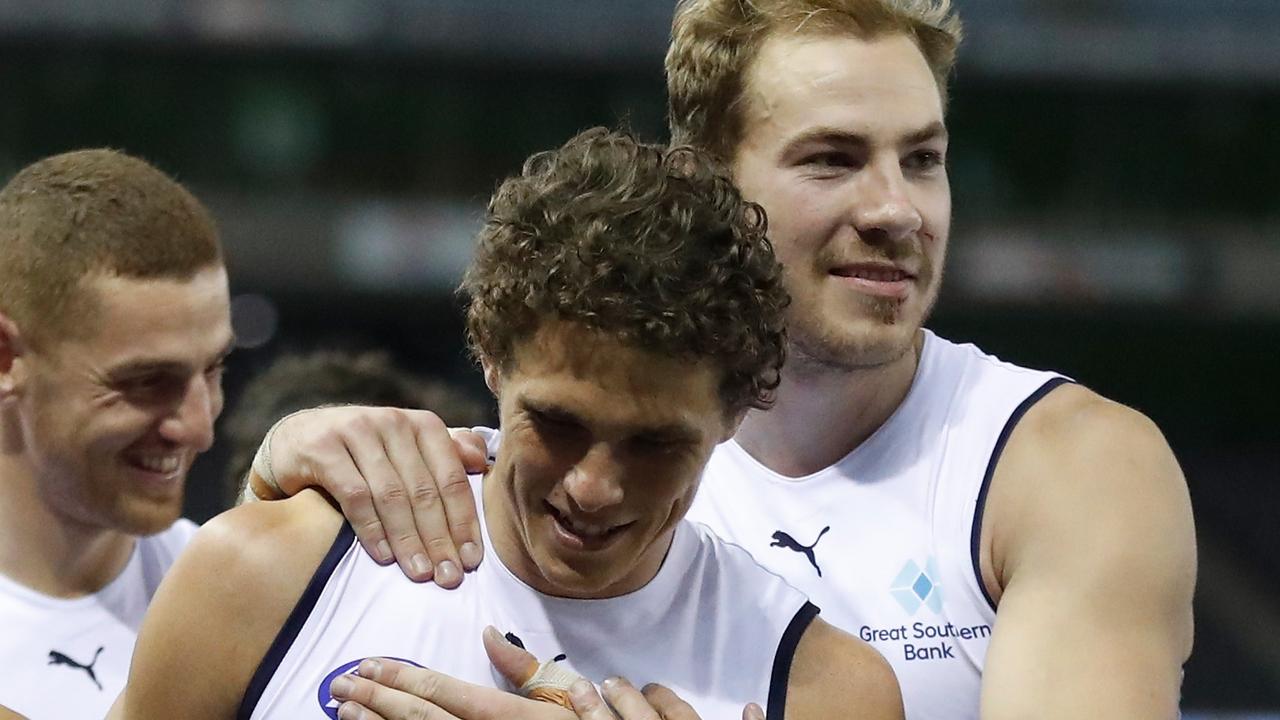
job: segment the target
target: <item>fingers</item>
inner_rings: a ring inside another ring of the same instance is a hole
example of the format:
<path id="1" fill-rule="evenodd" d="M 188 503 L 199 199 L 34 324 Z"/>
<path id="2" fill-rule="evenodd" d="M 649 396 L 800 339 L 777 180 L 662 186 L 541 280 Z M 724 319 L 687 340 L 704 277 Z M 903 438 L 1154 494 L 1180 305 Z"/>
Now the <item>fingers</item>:
<path id="1" fill-rule="evenodd" d="M 763 709 L 758 705 L 754 703 L 750 703 L 744 708 L 742 720 L 765 720 L 765 715 Z"/>
<path id="2" fill-rule="evenodd" d="M 448 455 L 456 455 L 443 422 L 431 412 L 395 410 L 379 421 L 377 437 L 380 442 L 369 449 L 369 458 L 356 454 L 356 462 L 373 487 L 376 482 L 383 490 L 374 492 L 374 504 L 383 522 L 391 548 L 405 574 L 416 580 L 432 578 L 442 587 L 455 588 L 462 580 L 462 565 L 450 532 L 446 506 L 442 502 L 440 483 L 447 481 L 434 471 L 426 454 L 421 451 L 419 437 L 433 433 L 445 440 Z M 473 502 L 469 481 L 459 462 L 454 459 L 468 500 Z"/>
<path id="3" fill-rule="evenodd" d="M 482 473 L 487 469 L 488 451 L 484 438 L 478 433 L 472 430 L 464 428 L 450 428 L 449 431 L 464 467 L 467 472 L 475 474 Z"/>
<path id="4" fill-rule="evenodd" d="M 308 485 L 319 485 L 335 498 L 367 552 L 380 563 L 397 562 L 405 575 L 417 581 L 433 579 L 443 587 L 455 587 L 463 580 L 463 570 L 475 568 L 482 559 L 483 547 L 474 496 L 463 462 L 484 466 L 484 440 L 470 431 L 460 432 L 457 444 L 439 417 L 428 411 L 347 406 L 312 410 L 288 418 L 274 433 L 272 465 L 284 491 L 293 494 Z"/>
<path id="5" fill-rule="evenodd" d="M 645 686 L 642 692 L 644 697 L 663 720 L 697 720 L 698 716 L 693 707 L 679 697 L 676 693 L 662 685 L 652 683 Z"/>
<path id="6" fill-rule="evenodd" d="M 514 718 L 525 720 L 573 720 L 573 713 L 553 704 L 533 701 L 495 689 L 475 685 L 429 670 L 386 659 L 370 660 L 361 663 L 358 672 L 360 677 L 342 676 L 332 683 L 330 690 L 336 699 L 355 701 L 361 708 L 374 711 L 385 720 L 507 720 Z M 339 681 L 344 678 L 351 681 L 339 688 Z M 359 720 L 373 720 L 374 715 Z"/>
<path id="7" fill-rule="evenodd" d="M 472 570 L 479 565 L 483 555 L 483 543 L 473 491 L 463 460 L 468 459 L 468 466 L 475 465 L 478 456 L 479 471 L 483 472 L 487 454 L 483 447 L 483 440 L 471 432 L 464 433 L 475 439 L 455 442 L 453 435 L 434 414 L 422 413 L 416 424 L 416 440 L 421 459 L 433 481 L 433 493 L 414 498 L 414 512 L 430 553 L 446 550 L 459 558 L 463 569 Z"/>
<path id="8" fill-rule="evenodd" d="M 483 644 L 493 666 L 516 688 L 522 687 L 537 670 L 539 663 L 535 656 L 507 641 L 500 631 L 489 625 L 483 633 Z"/>
<path id="9" fill-rule="evenodd" d="M 579 680 L 570 687 L 570 696 L 574 710 L 580 720 L 618 720 L 616 715 L 612 712 L 591 683 L 585 680 Z"/>
<path id="10" fill-rule="evenodd" d="M 602 687 L 604 699 L 615 709 L 622 720 L 662 720 L 662 718 L 642 693 L 624 678 L 608 678 L 602 683 Z"/>
<path id="11" fill-rule="evenodd" d="M 382 679 L 379 675 L 379 666 L 401 665 L 390 661 L 376 661 L 368 660 L 361 664 L 359 675 L 342 675 L 332 681 L 329 692 L 334 699 L 342 703 L 338 709 L 338 717 L 342 720 L 460 720 L 458 718 L 428 700 L 401 689 L 381 684 L 373 678 Z"/>
<path id="12" fill-rule="evenodd" d="M 451 587 L 461 580 L 454 557 L 452 569 L 441 564 L 451 559 L 447 554 L 432 558 L 421 541 L 415 511 L 410 502 L 411 496 L 421 492 L 420 487 L 433 485 L 419 457 L 413 428 L 403 410 L 368 408 L 364 414 L 346 419 L 343 429 L 343 440 L 362 481 L 368 487 L 368 497 L 379 525 L 356 526 L 358 536 L 363 528 L 372 538 L 379 534 L 396 561 L 405 575 L 416 581 L 424 581 L 444 574 Z"/>

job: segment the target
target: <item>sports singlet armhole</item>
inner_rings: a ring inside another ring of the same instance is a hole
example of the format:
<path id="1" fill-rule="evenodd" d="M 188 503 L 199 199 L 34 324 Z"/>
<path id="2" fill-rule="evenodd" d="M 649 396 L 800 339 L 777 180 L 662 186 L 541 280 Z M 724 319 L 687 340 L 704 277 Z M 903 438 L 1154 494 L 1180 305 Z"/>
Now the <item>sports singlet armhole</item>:
<path id="1" fill-rule="evenodd" d="M 317 568 L 307 586 L 259 665 L 246 689 L 236 716 L 237 720 L 248 720 L 273 676 L 306 622 L 334 571 L 354 541 L 355 535 L 351 524 L 344 522 L 330 548 Z"/>
<path id="2" fill-rule="evenodd" d="M 797 612 L 782 635 L 773 664 L 768 693 L 766 716 L 770 720 L 784 720 L 789 680 L 794 656 L 803 635 L 813 620 L 819 613 L 819 608 L 811 602 L 807 601 Z"/>
<path id="3" fill-rule="evenodd" d="M 980 549 L 981 529 L 986 500 L 995 469 L 1011 434 L 1024 415 L 1040 400 L 1051 391 L 1062 385 L 1074 382 L 1064 377 L 1057 377 L 1047 381 L 1022 401 L 1013 411 L 999 434 L 984 474 L 977 497 L 970 537 L 972 566 L 978 587 L 992 611 L 996 611 L 997 607 L 986 587 L 982 574 L 980 562 Z"/>

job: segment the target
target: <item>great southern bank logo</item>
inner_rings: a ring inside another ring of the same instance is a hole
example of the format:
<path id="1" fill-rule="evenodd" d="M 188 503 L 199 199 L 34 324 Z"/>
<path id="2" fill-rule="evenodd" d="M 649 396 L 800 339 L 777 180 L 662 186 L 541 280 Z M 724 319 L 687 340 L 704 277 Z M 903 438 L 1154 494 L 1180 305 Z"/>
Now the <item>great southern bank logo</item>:
<path id="1" fill-rule="evenodd" d="M 360 658 L 341 665 L 324 677 L 317 690 L 317 700 L 321 708 L 327 716 L 333 720 L 338 720 L 338 710 L 340 703 L 332 697 L 329 689 L 333 680 L 342 675 L 355 673 L 359 665 L 365 658 Z M 420 668 L 424 666 L 408 659 L 386 656 L 370 656 L 374 657 L 385 657 Z"/>
<path id="2" fill-rule="evenodd" d="M 937 580 L 939 576 L 934 559 L 931 555 L 926 561 L 922 569 L 913 558 L 907 561 L 890 586 L 890 593 L 908 615 L 913 615 L 924 605 L 936 614 L 941 612 L 943 600 L 942 587 Z"/>

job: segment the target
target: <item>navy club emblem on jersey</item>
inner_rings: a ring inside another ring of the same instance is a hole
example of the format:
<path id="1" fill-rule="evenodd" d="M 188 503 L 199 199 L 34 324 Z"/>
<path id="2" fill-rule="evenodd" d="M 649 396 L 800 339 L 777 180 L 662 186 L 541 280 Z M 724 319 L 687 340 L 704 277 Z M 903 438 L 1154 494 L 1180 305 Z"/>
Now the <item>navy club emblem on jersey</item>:
<path id="1" fill-rule="evenodd" d="M 890 593 L 907 614 L 914 615 L 923 605 L 935 613 L 941 613 L 943 599 L 942 587 L 938 580 L 939 576 L 934 558 L 930 555 L 922 569 L 914 559 L 907 561 L 890 586 Z"/>
<path id="2" fill-rule="evenodd" d="M 317 690 L 317 699 L 320 707 L 328 717 L 334 720 L 338 720 L 338 709 L 341 703 L 333 698 L 329 689 L 333 680 L 342 675 L 355 674 L 360 663 L 369 658 L 358 658 L 358 659 L 345 663 L 332 671 L 324 677 Z M 411 660 L 388 656 L 370 656 L 370 657 L 391 659 L 419 668 L 423 666 Z"/>

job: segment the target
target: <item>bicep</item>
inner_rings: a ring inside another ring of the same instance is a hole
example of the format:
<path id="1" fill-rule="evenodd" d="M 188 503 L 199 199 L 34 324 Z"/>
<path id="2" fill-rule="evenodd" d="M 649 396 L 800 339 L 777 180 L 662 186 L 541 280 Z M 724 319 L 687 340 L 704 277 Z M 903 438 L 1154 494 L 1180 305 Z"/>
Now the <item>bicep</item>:
<path id="1" fill-rule="evenodd" d="M 331 543 L 340 519 L 317 494 L 306 493 L 296 498 L 275 503 L 257 503 L 234 509 L 203 526 L 161 583 L 140 630 L 122 706 L 124 718 L 182 717 L 200 719 L 233 718 L 250 679 Z M 287 554 L 274 550 L 288 546 Z"/>
<path id="2" fill-rule="evenodd" d="M 805 632 L 797 646 L 789 677 L 785 714 L 790 720 L 825 720 L 835 717 L 855 717 L 861 720 L 900 720 L 903 716 L 902 698 L 895 674 L 886 660 L 871 646 L 816 617 Z"/>
<path id="3" fill-rule="evenodd" d="M 225 554 L 202 530 L 166 576 L 150 606 L 140 630 L 131 665 L 127 689 L 117 706 L 120 710 L 118 717 L 129 720 L 159 717 L 228 718 L 234 714 L 238 689 L 232 686 L 243 671 L 237 666 L 239 641 L 238 629 L 230 612 L 235 603 L 229 583 L 234 581 L 234 573 L 218 572 Z"/>
<path id="4" fill-rule="evenodd" d="M 1037 495 L 1027 502 L 1008 556 L 1006 580 L 984 671 L 982 717 L 992 719 L 1028 717 L 1176 718 L 1182 664 L 1189 654 L 1192 634 L 1191 604 L 1195 572 L 1194 532 L 1185 482 L 1170 451 L 1153 424 L 1130 410 L 1112 408 L 1093 418 L 1095 428 L 1069 440 L 1073 447 L 1060 454 L 1051 445 L 1038 465 Z"/>

